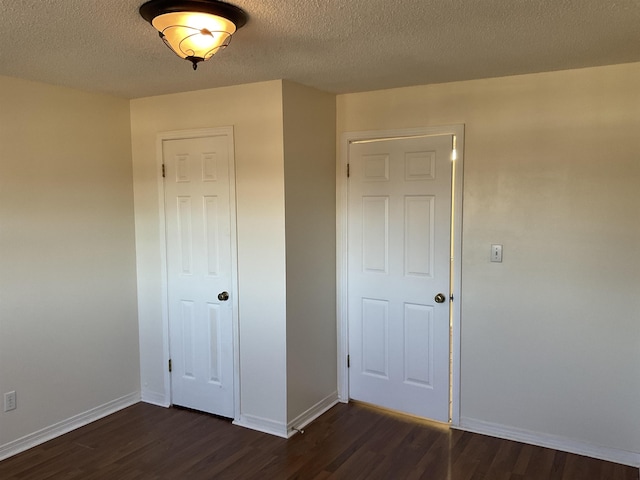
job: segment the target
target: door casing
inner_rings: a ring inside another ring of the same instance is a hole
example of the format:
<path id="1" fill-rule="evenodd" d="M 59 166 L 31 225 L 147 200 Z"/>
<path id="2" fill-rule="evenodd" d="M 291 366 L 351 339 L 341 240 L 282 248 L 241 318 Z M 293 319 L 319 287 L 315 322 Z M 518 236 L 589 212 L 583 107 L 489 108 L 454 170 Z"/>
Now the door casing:
<path id="1" fill-rule="evenodd" d="M 452 291 L 453 299 L 451 303 L 452 314 L 451 363 L 451 426 L 459 426 L 460 384 L 461 271 L 462 235 L 462 202 L 464 143 L 464 124 L 454 125 L 407 129 L 349 132 L 341 134 L 337 172 L 336 205 L 336 255 L 337 287 L 336 298 L 337 302 L 338 378 L 338 400 L 346 404 L 349 400 L 349 388 L 347 359 L 348 351 L 348 311 L 347 307 L 348 229 L 348 180 L 347 176 L 349 157 L 349 147 L 352 142 L 368 140 L 401 138 L 417 136 L 429 136 L 452 135 L 456 138 L 456 150 L 455 169 L 452 182 L 453 221 L 452 230 Z"/>
<path id="2" fill-rule="evenodd" d="M 238 298 L 237 245 L 235 160 L 233 126 L 223 127 L 161 132 L 156 135 L 156 164 L 158 191 L 159 231 L 162 297 L 162 336 L 164 367 L 164 389 L 168 399 L 171 395 L 171 380 L 168 368 L 170 358 L 167 258 L 166 223 L 164 199 L 165 195 L 163 172 L 163 141 L 168 140 L 198 138 L 212 136 L 226 136 L 229 150 L 229 185 L 231 248 L 232 261 L 231 286 L 233 290 L 230 300 L 232 304 L 233 354 L 234 398 L 234 421 L 239 420 L 240 410 L 239 343 Z"/>

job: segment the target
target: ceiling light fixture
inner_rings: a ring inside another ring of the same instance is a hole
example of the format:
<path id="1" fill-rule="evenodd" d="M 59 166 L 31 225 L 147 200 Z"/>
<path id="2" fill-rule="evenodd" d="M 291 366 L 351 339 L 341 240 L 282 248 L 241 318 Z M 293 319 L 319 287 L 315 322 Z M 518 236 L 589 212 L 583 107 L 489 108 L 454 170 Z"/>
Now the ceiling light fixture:
<path id="1" fill-rule="evenodd" d="M 229 44 L 232 34 L 247 22 L 247 16 L 244 11 L 233 5 L 214 0 L 150 0 L 142 5 L 139 10 L 141 16 L 157 29 L 161 38 L 168 47 L 180 57 L 192 62 L 194 71 L 199 62 L 207 60 Z"/>

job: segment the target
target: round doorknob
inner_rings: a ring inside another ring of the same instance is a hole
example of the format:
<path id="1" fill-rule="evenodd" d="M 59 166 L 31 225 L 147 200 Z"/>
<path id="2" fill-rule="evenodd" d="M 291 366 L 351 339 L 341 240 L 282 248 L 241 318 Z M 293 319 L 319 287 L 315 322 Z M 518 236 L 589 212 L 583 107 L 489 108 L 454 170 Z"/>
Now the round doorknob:
<path id="1" fill-rule="evenodd" d="M 438 293 L 435 297 L 434 299 L 436 303 L 444 303 L 446 299 L 445 295 L 441 293 Z"/>
<path id="2" fill-rule="evenodd" d="M 225 291 L 222 292 L 217 295 L 219 301 L 227 301 L 229 298 L 229 293 Z"/>

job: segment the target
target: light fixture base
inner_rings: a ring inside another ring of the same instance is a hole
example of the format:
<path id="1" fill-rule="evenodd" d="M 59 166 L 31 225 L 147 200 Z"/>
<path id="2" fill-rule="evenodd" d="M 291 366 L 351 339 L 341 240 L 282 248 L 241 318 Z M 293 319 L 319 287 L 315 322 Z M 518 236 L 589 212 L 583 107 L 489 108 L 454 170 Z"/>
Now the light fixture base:
<path id="1" fill-rule="evenodd" d="M 148 22 L 152 24 L 154 17 L 168 13 L 194 12 L 211 14 L 225 18 L 232 22 L 238 30 L 248 22 L 248 16 L 242 9 L 231 4 L 215 0 L 150 0 L 142 5 L 139 9 L 140 15 Z"/>

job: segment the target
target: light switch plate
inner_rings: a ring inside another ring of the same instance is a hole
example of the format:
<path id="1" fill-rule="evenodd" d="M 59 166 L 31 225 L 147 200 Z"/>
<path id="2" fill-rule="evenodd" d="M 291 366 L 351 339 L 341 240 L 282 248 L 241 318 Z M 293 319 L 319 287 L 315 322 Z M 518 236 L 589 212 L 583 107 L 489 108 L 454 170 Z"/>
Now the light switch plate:
<path id="1" fill-rule="evenodd" d="M 503 245 L 499 244 L 492 244 L 491 247 L 491 262 L 495 262 L 500 263 L 502 262 L 502 255 Z"/>

